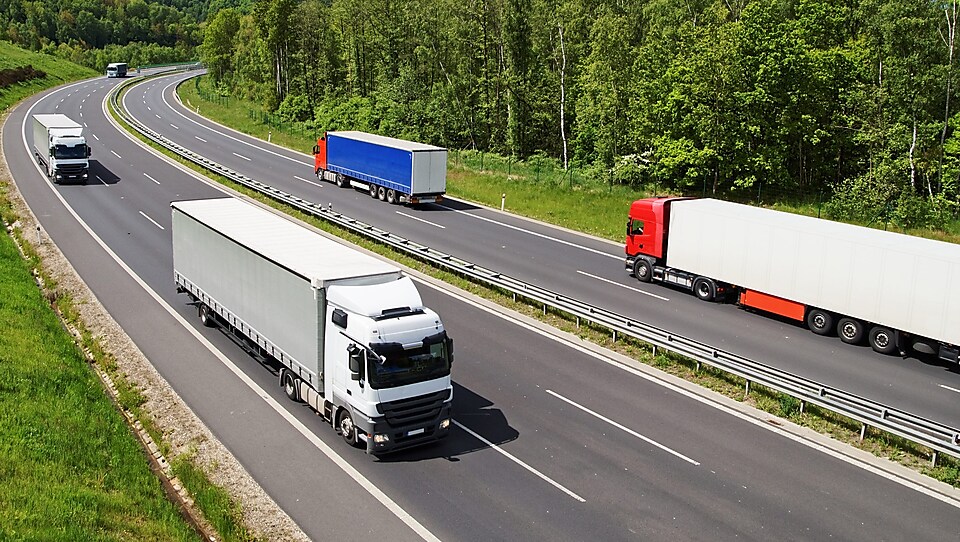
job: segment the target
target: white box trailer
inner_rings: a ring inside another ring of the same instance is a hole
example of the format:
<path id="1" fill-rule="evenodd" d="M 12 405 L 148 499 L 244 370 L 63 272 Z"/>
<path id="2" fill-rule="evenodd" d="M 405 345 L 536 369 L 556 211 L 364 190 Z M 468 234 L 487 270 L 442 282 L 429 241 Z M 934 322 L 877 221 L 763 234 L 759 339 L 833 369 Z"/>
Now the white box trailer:
<path id="1" fill-rule="evenodd" d="M 216 323 L 244 337 L 251 346 L 280 365 L 280 383 L 292 400 L 304 401 L 328 419 L 351 444 L 365 443 L 368 453 L 384 453 L 446 437 L 450 423 L 452 343 L 436 313 L 423 305 L 415 284 L 394 265 L 337 242 L 263 208 L 232 198 L 172 202 L 174 279 L 179 292 L 188 294 L 207 326 Z"/>
<path id="2" fill-rule="evenodd" d="M 950 285 L 960 285 L 960 246 L 906 235 L 712 199 L 677 199 L 665 202 L 663 234 L 665 251 L 661 263 L 665 276 L 686 276 L 690 287 L 699 279 L 710 279 L 717 285 L 739 291 L 741 304 L 806 321 L 813 331 L 825 334 L 836 330 L 846 342 L 861 342 L 874 329 L 886 329 L 902 337 L 888 337 L 893 343 L 871 344 L 880 351 L 894 351 L 898 338 L 911 343 L 919 342 L 934 350 L 933 341 L 947 348 L 939 353 L 946 359 L 956 360 L 956 345 L 960 344 L 960 289 Z"/>

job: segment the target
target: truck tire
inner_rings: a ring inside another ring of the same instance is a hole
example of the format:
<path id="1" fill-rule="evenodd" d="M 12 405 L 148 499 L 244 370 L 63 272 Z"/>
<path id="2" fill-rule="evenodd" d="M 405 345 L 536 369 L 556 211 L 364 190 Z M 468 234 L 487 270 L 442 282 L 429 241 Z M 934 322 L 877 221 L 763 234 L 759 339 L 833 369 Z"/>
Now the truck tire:
<path id="1" fill-rule="evenodd" d="M 837 334 L 844 343 L 855 345 L 862 343 L 866 335 L 865 324 L 861 321 L 853 318 L 843 317 L 838 321 L 837 328 Z"/>
<path id="2" fill-rule="evenodd" d="M 883 354 L 893 354 L 897 349 L 895 334 L 891 329 L 881 326 L 874 326 L 869 333 L 869 343 L 872 349 L 877 352 Z"/>
<path id="3" fill-rule="evenodd" d="M 285 369 L 281 374 L 281 385 L 283 388 L 285 393 L 290 400 L 296 402 L 300 402 L 301 400 L 299 392 L 299 379 L 291 372 Z"/>
<path id="4" fill-rule="evenodd" d="M 641 282 L 651 282 L 652 278 L 652 268 L 649 262 L 642 258 L 638 258 L 633 265 L 633 271 L 636 279 Z"/>
<path id="5" fill-rule="evenodd" d="M 834 316 L 829 312 L 821 309 L 811 308 L 807 315 L 806 322 L 808 327 L 813 333 L 824 336 L 830 334 L 834 328 Z"/>
<path id="6" fill-rule="evenodd" d="M 693 283 L 693 291 L 695 296 L 702 301 L 712 302 L 715 298 L 717 289 L 715 283 L 711 279 L 704 277 L 697 277 Z"/>
<path id="7" fill-rule="evenodd" d="M 208 306 L 202 303 L 199 307 L 199 315 L 201 323 L 206 327 L 214 327 L 216 323 L 214 315 Z"/>
<path id="8" fill-rule="evenodd" d="M 386 190 L 383 186 L 378 186 L 377 189 L 377 196 L 379 200 L 384 201 L 386 200 Z"/>
<path id="9" fill-rule="evenodd" d="M 378 193 L 378 186 L 372 183 L 369 183 L 368 190 L 371 197 L 376 198 Z"/>
<path id="10" fill-rule="evenodd" d="M 337 427 L 340 432 L 342 437 L 346 443 L 353 447 L 357 447 L 357 431 L 350 414 L 345 408 L 338 413 Z"/>
<path id="11" fill-rule="evenodd" d="M 388 189 L 386 192 L 386 201 L 390 204 L 395 204 L 397 203 L 397 199 L 396 192 L 392 189 Z"/>
<path id="12" fill-rule="evenodd" d="M 341 188 L 345 188 L 349 186 L 349 180 L 343 175 L 339 173 L 336 173 L 335 178 L 335 183 L 337 187 Z"/>

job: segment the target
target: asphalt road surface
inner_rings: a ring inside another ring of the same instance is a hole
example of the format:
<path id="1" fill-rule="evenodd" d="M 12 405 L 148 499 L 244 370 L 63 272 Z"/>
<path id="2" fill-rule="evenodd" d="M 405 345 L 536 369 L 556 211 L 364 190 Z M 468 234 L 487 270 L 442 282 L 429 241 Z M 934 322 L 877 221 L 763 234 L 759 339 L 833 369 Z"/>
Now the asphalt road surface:
<path id="1" fill-rule="evenodd" d="M 492 540 L 688 540 L 754 539 L 759 540 L 956 540 L 960 529 L 956 498 L 939 496 L 782 434 L 768 423 L 757 423 L 684 390 L 669 387 L 583 349 L 563 343 L 538 327 L 522 325 L 478 304 L 421 284 L 424 302 L 438 311 L 456 342 L 454 430 L 445 442 L 376 460 L 346 446 L 329 426 L 304 406 L 287 402 L 271 369 L 260 365 L 218 330 L 203 328 L 185 297 L 176 295 L 172 278 L 169 201 L 224 195 L 221 191 L 170 165 L 120 133 L 104 116 L 101 100 L 115 81 L 100 78 L 62 88 L 24 102 L 10 116 L 3 130 L 3 148 L 15 180 L 42 224 L 100 300 L 174 388 L 275 500 L 316 540 L 362 535 L 395 539 Z M 518 274 L 526 266 L 544 284 L 559 290 L 566 273 L 552 268 L 560 253 L 574 260 L 593 253 L 578 247 L 588 246 L 602 253 L 587 270 L 600 276 L 620 266 L 610 245 L 465 205 L 416 211 L 369 200 L 366 194 L 303 183 L 345 212 L 368 209 L 366 218 L 407 225 L 407 236 L 427 243 L 416 232 L 442 229 L 404 216 L 400 212 L 441 225 L 472 224 L 447 233 L 450 251 L 493 268 L 514 260 Z M 63 112 L 86 124 L 93 151 L 95 179 L 88 186 L 53 186 L 38 171 L 28 149 L 31 139 L 28 113 Z M 691 304 L 701 320 L 748 318 L 752 323 L 769 321 L 726 307 Z M 661 306 L 659 300 L 601 282 L 583 292 L 615 292 L 621 300 L 636 294 L 648 305 Z M 272 184 L 286 175 L 280 165 L 295 162 L 275 158 L 257 178 Z M 665 314 L 680 314 L 678 293 L 654 287 L 649 291 L 670 299 Z M 230 150 L 254 163 L 254 149 L 233 142 Z M 207 133 L 201 150 L 217 161 L 215 138 Z M 500 224 L 572 241 L 570 245 L 532 236 Z M 495 261 L 460 253 L 459 248 L 488 252 Z M 391 507 L 373 495 L 365 484 L 381 490 Z M 169 113 L 146 100 L 142 99 L 161 119 Z M 458 237 L 474 229 L 479 237 Z M 138 86 L 126 102 L 137 101 Z M 178 118 L 176 131 L 190 122 Z M 166 82 L 147 82 L 157 90 Z"/>

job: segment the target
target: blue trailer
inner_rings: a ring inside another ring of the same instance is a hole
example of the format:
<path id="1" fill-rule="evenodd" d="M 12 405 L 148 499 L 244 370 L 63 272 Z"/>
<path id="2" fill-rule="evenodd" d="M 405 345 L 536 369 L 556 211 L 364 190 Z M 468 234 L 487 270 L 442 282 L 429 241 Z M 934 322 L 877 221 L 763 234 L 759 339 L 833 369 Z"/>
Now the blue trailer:
<path id="1" fill-rule="evenodd" d="M 440 202 L 445 191 L 447 150 L 441 147 L 356 131 L 325 132 L 314 147 L 315 163 L 315 172 L 319 179 L 330 181 L 341 187 L 353 186 L 367 190 L 371 196 L 390 203 L 402 203 L 413 204 Z"/>

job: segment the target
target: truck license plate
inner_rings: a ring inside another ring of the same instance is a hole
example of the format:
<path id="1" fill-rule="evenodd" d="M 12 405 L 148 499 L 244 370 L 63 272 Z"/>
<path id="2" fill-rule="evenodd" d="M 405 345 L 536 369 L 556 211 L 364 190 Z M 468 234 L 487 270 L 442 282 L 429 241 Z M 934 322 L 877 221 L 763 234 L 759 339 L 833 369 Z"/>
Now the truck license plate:
<path id="1" fill-rule="evenodd" d="M 418 429 L 412 430 L 407 433 L 407 436 L 412 436 L 424 433 L 425 429 L 424 428 L 420 428 Z"/>

